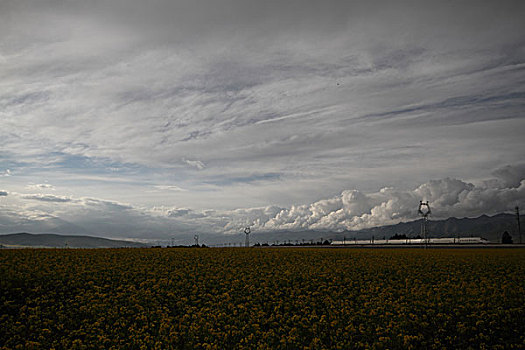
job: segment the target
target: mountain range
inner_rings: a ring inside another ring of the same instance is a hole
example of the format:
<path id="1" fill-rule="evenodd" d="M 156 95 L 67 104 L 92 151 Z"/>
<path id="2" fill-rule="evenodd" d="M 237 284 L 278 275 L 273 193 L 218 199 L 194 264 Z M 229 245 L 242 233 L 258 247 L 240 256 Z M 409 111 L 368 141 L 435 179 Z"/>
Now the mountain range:
<path id="1" fill-rule="evenodd" d="M 519 241 L 516 216 L 511 214 L 499 214 L 492 216 L 483 215 L 475 218 L 457 218 L 453 217 L 443 220 L 429 220 L 428 225 L 428 233 L 430 237 L 468 237 L 473 236 L 485 238 L 493 242 L 500 242 L 503 232 L 507 231 L 513 238 L 515 243 Z M 389 238 L 395 235 L 406 235 L 409 237 L 414 237 L 421 234 L 421 229 L 422 219 L 407 222 L 403 222 L 393 225 L 389 225 L 364 229 L 360 230 L 339 232 L 306 230 L 302 231 L 281 231 L 254 233 L 251 238 L 252 241 L 265 242 L 273 243 L 277 241 L 289 241 L 314 240 L 326 239 L 341 240 L 345 237 L 348 239 L 370 239 L 373 237 L 377 239 Z M 523 223 L 523 217 L 521 214 L 520 219 Z M 525 239 L 525 232 L 522 233 Z"/>
<path id="2" fill-rule="evenodd" d="M 492 216 L 483 215 L 476 218 L 456 218 L 452 217 L 445 220 L 428 221 L 428 233 L 430 237 L 453 237 L 458 235 L 463 237 L 476 236 L 482 237 L 494 242 L 500 241 L 502 234 L 506 231 L 513 236 L 515 241 L 519 240 L 517 229 L 517 220 L 515 215 L 509 214 L 499 214 Z M 413 221 L 400 223 L 395 225 L 376 227 L 364 230 L 356 231 L 357 237 L 370 238 L 373 236 L 376 238 L 390 237 L 396 234 L 406 234 L 407 236 L 414 237 L 421 233 L 421 229 L 422 219 Z M 520 215 L 520 220 L 524 217 Z M 350 235 L 355 232 L 349 232 Z"/>
<path id="3" fill-rule="evenodd" d="M 59 248 L 97 248 L 146 247 L 144 244 L 130 241 L 116 240 L 90 236 L 63 235 L 46 233 L 41 234 L 19 233 L 11 234 L 0 235 L 0 245 L 7 247 L 21 248 L 26 247 Z"/>
<path id="4" fill-rule="evenodd" d="M 397 234 L 415 237 L 421 233 L 422 219 L 413 221 L 353 231 L 346 231 L 340 232 L 313 230 L 277 231 L 260 231 L 252 230 L 250 237 L 250 243 L 281 243 L 289 241 L 295 243 L 305 241 L 333 240 L 352 239 L 376 239 L 389 238 Z M 507 231 L 513 238 L 515 243 L 519 242 L 516 216 L 511 214 L 498 214 L 493 216 L 484 215 L 474 218 L 456 218 L 452 217 L 444 220 L 430 220 L 428 227 L 429 237 L 464 237 L 477 236 L 485 238 L 493 242 L 500 242 L 503 232 Z M 34 234 L 22 233 L 0 235 L 0 245 L 7 247 L 39 247 L 102 248 L 131 247 L 145 247 L 150 246 L 139 242 L 109 239 L 85 235 L 65 235 L 61 234 L 51 233 Z M 232 243 L 243 245 L 245 237 L 242 233 L 231 235 L 200 233 L 200 242 L 209 245 L 221 245 L 225 243 Z M 193 235 L 181 234 L 178 244 L 193 245 Z M 169 245 L 169 239 L 162 241 L 151 241 L 155 244 Z M 523 222 L 523 216 L 519 217 Z"/>

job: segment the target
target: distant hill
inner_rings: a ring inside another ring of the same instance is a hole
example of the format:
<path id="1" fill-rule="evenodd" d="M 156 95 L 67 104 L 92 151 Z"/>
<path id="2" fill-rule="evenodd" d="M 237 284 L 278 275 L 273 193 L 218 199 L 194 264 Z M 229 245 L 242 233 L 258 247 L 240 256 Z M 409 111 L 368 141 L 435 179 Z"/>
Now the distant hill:
<path id="1" fill-rule="evenodd" d="M 499 214 L 492 216 L 483 215 L 476 218 L 450 218 L 443 220 L 429 220 L 429 235 L 432 237 L 451 237 L 457 235 L 464 236 L 480 236 L 493 241 L 499 241 L 503 232 L 508 231 L 514 238 L 517 242 L 517 233 L 516 216 L 509 214 Z M 370 238 L 373 236 L 376 238 L 390 237 L 396 234 L 405 234 L 408 236 L 415 236 L 420 234 L 422 219 L 413 221 L 400 223 L 400 224 L 377 227 L 355 231 L 347 231 L 340 234 L 360 238 Z"/>
<path id="2" fill-rule="evenodd" d="M 311 240 L 315 241 L 331 239 L 335 240 L 350 239 L 370 239 L 373 235 L 376 239 L 389 238 L 397 234 L 414 237 L 420 234 L 422 219 L 418 220 L 360 230 L 339 232 L 316 230 L 291 231 L 287 230 L 266 232 L 253 230 L 250 236 L 250 243 L 283 243 L 289 241 L 293 243 Z M 515 243 L 519 242 L 515 215 L 509 214 L 500 214 L 492 216 L 483 215 L 476 218 L 450 218 L 443 220 L 429 220 L 429 237 L 448 237 L 459 236 L 463 237 L 476 236 L 483 237 L 493 242 L 500 242 L 503 231 L 508 231 L 512 237 Z M 83 248 L 145 247 L 149 245 L 136 242 L 108 239 L 83 235 L 84 236 L 72 235 L 16 233 L 0 235 L 0 245 L 20 247 L 60 247 Z M 209 245 L 229 243 L 244 244 L 245 234 L 226 235 L 207 233 L 200 233 L 200 242 Z M 189 245 L 193 244 L 193 235 L 181 234 L 177 238 L 177 244 L 184 244 Z M 521 216 L 522 221 L 525 231 L 525 219 Z M 525 232 L 522 233 L 525 242 Z M 167 239 L 163 244 L 169 243 Z"/>
<path id="3" fill-rule="evenodd" d="M 0 235 L 0 245 L 7 247 L 44 247 L 49 248 L 53 247 L 62 248 L 66 247 L 73 248 L 108 248 L 131 247 L 148 247 L 146 245 L 136 242 L 108 239 L 90 236 L 63 235 L 46 233 L 44 234 L 14 233 L 16 234 L 8 234 Z"/>
<path id="4" fill-rule="evenodd" d="M 493 216 L 482 215 L 476 218 L 450 218 L 443 220 L 429 220 L 429 233 L 430 237 L 451 237 L 459 235 L 463 237 L 476 236 L 483 237 L 494 242 L 500 242 L 503 231 L 509 231 L 515 243 L 519 241 L 517 230 L 516 216 L 511 214 L 498 214 Z M 315 231 L 311 230 L 295 231 L 253 232 L 250 238 L 252 242 L 258 242 L 262 243 L 266 242 L 273 243 L 276 241 L 284 242 L 289 240 L 295 243 L 295 241 L 307 240 L 331 239 L 338 240 L 344 237 L 347 239 L 370 239 L 373 235 L 376 239 L 389 238 L 397 234 L 404 234 L 410 237 L 414 237 L 421 233 L 421 225 L 422 219 L 418 220 L 360 230 L 339 232 L 327 231 Z M 520 216 L 522 223 L 525 223 L 523 216 Z M 522 236 L 525 241 L 525 232 L 522 232 Z"/>
<path id="5" fill-rule="evenodd" d="M 509 214 L 499 214 L 492 216 L 483 215 L 476 218 L 449 218 L 445 220 L 430 220 L 428 228 L 430 237 L 450 237 L 458 235 L 463 237 L 472 236 L 480 236 L 492 241 L 496 242 L 500 241 L 503 232 L 507 231 L 514 237 L 514 241 L 517 242 L 519 238 L 517 232 L 516 216 Z M 405 234 L 408 236 L 415 236 L 420 234 L 422 219 L 415 221 L 380 227 L 372 228 L 355 232 L 359 237 L 370 238 L 373 236 L 377 238 L 387 237 L 388 238 L 396 234 Z"/>

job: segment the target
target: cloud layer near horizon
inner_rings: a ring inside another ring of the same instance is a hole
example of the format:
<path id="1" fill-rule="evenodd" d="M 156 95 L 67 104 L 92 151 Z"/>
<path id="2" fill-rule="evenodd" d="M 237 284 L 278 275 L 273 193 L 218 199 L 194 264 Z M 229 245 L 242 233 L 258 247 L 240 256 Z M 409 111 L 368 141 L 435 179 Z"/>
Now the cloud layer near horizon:
<path id="1" fill-rule="evenodd" d="M 87 233 L 116 238 L 157 239 L 188 235 L 193 233 L 228 234 L 240 233 L 245 226 L 251 226 L 254 232 L 292 230 L 290 231 L 309 230 L 332 231 L 356 230 L 417 219 L 417 205 L 421 199 L 430 201 L 433 219 L 441 219 L 451 217 L 472 217 L 484 214 L 494 214 L 512 210 L 525 196 L 525 166 L 499 168 L 494 174 L 499 177 L 477 185 L 450 178 L 429 181 L 411 190 L 404 191 L 393 188 L 385 188 L 373 193 L 363 193 L 357 190 L 345 190 L 339 195 L 309 204 L 282 208 L 273 206 L 222 211 L 213 210 L 197 211 L 187 208 L 173 208 L 159 207 L 151 209 L 135 207 L 120 203 L 91 198 L 70 198 L 48 194 L 26 194 L 10 193 L 5 199 L 11 197 L 13 202 L 3 208 L 0 232 L 13 232 L 30 229 L 42 232 L 53 230 L 64 233 Z M 12 211 L 5 211 L 6 207 L 10 207 Z"/>

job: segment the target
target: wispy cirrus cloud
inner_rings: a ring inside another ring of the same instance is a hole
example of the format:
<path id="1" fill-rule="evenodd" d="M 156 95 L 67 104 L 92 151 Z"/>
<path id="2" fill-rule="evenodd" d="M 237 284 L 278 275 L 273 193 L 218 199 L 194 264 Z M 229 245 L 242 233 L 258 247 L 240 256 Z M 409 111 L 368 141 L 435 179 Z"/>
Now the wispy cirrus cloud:
<path id="1" fill-rule="evenodd" d="M 158 190 L 175 191 L 175 192 L 186 191 L 186 190 L 178 186 L 174 185 L 155 185 L 154 188 Z"/>
<path id="2" fill-rule="evenodd" d="M 36 200 L 40 201 L 49 202 L 70 202 L 73 200 L 69 197 L 63 196 L 59 196 L 44 194 L 25 194 L 21 196 L 24 199 Z"/>
<path id="3" fill-rule="evenodd" d="M 184 159 L 184 162 L 190 166 L 195 168 L 199 170 L 201 170 L 205 168 L 206 167 L 204 163 L 198 160 L 192 160 Z"/>
<path id="4" fill-rule="evenodd" d="M 53 185 L 49 184 L 30 184 L 26 186 L 27 189 L 32 190 L 55 190 L 55 188 Z"/>

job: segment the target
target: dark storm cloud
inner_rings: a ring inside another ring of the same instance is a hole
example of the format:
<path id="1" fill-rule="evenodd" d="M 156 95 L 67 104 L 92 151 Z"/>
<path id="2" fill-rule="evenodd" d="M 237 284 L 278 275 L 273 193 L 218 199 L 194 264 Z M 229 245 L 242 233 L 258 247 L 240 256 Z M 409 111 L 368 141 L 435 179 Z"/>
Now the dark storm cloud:
<path id="1" fill-rule="evenodd" d="M 513 187 L 519 187 L 523 179 L 525 179 L 525 164 L 517 164 L 519 165 L 512 166 L 508 165 L 495 170 L 492 174 L 503 181 L 504 186 Z"/>

